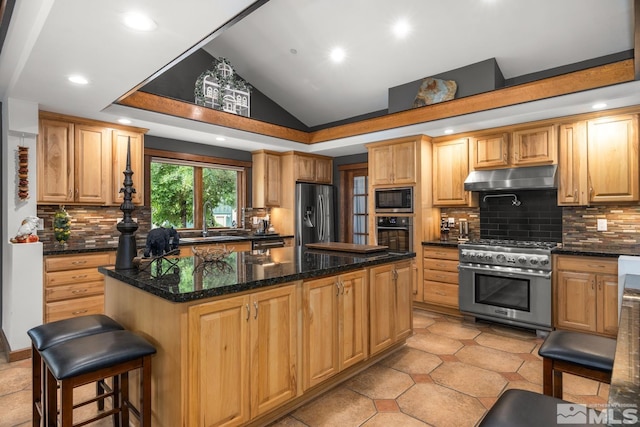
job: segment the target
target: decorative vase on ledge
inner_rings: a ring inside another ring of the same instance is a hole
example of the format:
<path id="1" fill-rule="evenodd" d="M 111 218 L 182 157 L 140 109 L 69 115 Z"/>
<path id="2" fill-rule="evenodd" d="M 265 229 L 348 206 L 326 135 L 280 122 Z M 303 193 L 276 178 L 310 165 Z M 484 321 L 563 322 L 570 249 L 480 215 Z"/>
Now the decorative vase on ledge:
<path id="1" fill-rule="evenodd" d="M 70 217 L 64 207 L 65 206 L 60 206 L 56 212 L 54 216 L 53 222 L 54 234 L 55 238 L 59 245 L 63 246 L 67 244 L 67 240 L 69 239 L 70 235 Z"/>

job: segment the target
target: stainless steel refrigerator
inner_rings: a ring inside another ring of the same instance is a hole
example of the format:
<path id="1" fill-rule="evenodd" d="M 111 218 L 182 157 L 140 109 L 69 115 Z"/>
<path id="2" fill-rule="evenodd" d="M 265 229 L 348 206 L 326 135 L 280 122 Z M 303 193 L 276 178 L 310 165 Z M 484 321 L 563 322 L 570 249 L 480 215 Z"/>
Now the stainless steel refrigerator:
<path id="1" fill-rule="evenodd" d="M 295 244 L 299 247 L 308 243 L 325 242 L 329 242 L 334 240 L 335 227 L 334 220 L 334 189 L 332 185 L 301 183 L 296 183 L 295 226 Z"/>

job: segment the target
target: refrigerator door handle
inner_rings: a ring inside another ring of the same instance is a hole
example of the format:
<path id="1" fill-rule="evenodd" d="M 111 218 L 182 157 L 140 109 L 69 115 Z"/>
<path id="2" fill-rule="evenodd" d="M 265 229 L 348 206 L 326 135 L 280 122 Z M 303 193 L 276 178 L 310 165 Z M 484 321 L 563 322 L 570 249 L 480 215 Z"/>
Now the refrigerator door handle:
<path id="1" fill-rule="evenodd" d="M 323 195 L 321 194 L 319 195 L 318 196 L 318 213 L 319 217 L 318 222 L 318 237 L 320 242 L 324 241 L 325 222 L 324 211 L 324 202 Z"/>

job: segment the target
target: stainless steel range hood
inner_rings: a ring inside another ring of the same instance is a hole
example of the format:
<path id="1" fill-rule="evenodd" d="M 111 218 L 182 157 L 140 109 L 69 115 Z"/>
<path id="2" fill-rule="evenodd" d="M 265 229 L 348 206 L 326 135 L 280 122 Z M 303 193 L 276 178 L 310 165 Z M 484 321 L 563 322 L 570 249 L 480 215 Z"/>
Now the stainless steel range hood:
<path id="1" fill-rule="evenodd" d="M 503 169 L 472 171 L 466 179 L 464 183 L 464 190 L 470 191 L 521 190 L 546 189 L 557 189 L 557 165 L 539 166 Z"/>

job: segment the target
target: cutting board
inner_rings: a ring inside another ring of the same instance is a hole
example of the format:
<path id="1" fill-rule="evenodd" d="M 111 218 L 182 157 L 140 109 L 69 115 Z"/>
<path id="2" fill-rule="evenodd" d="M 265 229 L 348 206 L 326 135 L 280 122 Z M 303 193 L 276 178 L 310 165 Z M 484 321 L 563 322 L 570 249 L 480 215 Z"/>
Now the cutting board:
<path id="1" fill-rule="evenodd" d="M 388 249 L 388 246 L 377 245 L 367 245 L 347 243 L 337 242 L 327 242 L 323 243 L 309 243 L 305 246 L 312 249 L 317 249 L 337 251 L 357 253 L 370 253 L 384 251 Z"/>

